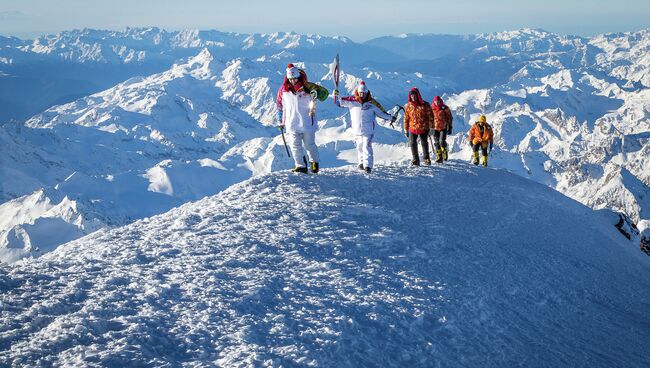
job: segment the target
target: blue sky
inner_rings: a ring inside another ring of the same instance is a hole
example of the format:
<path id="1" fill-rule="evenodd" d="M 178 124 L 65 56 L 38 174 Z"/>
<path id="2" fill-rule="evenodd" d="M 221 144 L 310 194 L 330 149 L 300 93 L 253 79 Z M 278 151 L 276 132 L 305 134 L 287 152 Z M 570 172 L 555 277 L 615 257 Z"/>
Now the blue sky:
<path id="1" fill-rule="evenodd" d="M 563 34 L 590 35 L 608 32 L 631 31 L 650 27 L 650 0 L 618 0 L 614 1 L 590 0 L 449 0 L 445 1 L 429 0 L 391 1 L 385 0 L 363 1 L 317 0 L 309 1 L 248 0 L 242 1 L 159 0 L 0 0 L 0 35 L 30 38 L 42 34 L 77 28 L 123 29 L 128 26 L 156 26 L 172 30 L 188 28 L 211 29 L 249 33 L 283 31 L 347 36 L 356 41 L 364 41 L 377 36 L 407 33 L 437 33 L 466 34 L 517 29 L 526 27 L 543 29 Z"/>

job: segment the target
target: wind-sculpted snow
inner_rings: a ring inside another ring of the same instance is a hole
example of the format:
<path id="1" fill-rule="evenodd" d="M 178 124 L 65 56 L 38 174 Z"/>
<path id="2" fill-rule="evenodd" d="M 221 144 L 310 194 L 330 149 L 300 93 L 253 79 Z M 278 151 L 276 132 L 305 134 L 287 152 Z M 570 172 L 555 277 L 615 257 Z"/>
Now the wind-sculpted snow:
<path id="1" fill-rule="evenodd" d="M 318 175 L 302 176 L 283 171 L 238 184 L 219 194 L 122 228 L 97 233 L 68 244 L 43 257 L 0 268 L 0 366 L 270 366 L 501 367 L 505 366 L 640 367 L 649 364 L 647 344 L 650 333 L 646 319 L 649 259 L 626 245 L 604 217 L 548 188 L 500 170 L 488 170 L 454 162 L 446 167 L 408 169 L 380 165 L 371 177 L 344 168 L 327 170 Z"/>

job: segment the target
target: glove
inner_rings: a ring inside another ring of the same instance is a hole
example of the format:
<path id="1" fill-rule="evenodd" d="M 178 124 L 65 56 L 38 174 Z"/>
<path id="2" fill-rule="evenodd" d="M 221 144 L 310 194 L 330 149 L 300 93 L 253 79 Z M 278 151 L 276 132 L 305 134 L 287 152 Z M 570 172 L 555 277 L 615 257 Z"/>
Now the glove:
<path id="1" fill-rule="evenodd" d="M 333 92 L 333 96 L 339 96 L 339 92 L 338 89 L 334 89 Z"/>
<path id="2" fill-rule="evenodd" d="M 284 124 L 280 124 L 279 126 L 278 124 L 278 131 L 279 129 L 282 133 L 283 132 L 285 127 Z"/>
<path id="3" fill-rule="evenodd" d="M 316 90 L 314 89 L 309 92 L 312 98 L 312 99 L 316 100 L 318 96 L 318 94 Z"/>
<path id="4" fill-rule="evenodd" d="M 391 123 L 395 123 L 397 119 L 397 118 L 396 114 L 395 116 L 392 116 L 391 121 Z"/>
<path id="5" fill-rule="evenodd" d="M 450 127 L 447 129 L 447 134 L 452 134 L 452 126 L 448 126 Z"/>

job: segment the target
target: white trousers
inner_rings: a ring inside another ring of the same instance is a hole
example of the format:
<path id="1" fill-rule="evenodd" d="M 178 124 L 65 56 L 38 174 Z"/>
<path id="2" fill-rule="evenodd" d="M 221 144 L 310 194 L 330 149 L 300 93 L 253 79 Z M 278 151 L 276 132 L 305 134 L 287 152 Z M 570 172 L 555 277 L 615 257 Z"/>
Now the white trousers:
<path id="1" fill-rule="evenodd" d="M 305 165 L 303 158 L 304 154 L 303 143 L 308 155 L 309 162 L 319 162 L 319 155 L 317 146 L 315 142 L 315 132 L 304 132 L 302 133 L 289 133 L 288 136 L 289 144 L 296 167 L 304 167 Z"/>
<path id="2" fill-rule="evenodd" d="M 373 154 L 372 143 L 373 135 L 367 136 L 357 135 L 355 139 L 356 146 L 357 150 L 358 163 L 363 165 L 365 169 L 367 167 L 372 168 L 373 166 Z"/>

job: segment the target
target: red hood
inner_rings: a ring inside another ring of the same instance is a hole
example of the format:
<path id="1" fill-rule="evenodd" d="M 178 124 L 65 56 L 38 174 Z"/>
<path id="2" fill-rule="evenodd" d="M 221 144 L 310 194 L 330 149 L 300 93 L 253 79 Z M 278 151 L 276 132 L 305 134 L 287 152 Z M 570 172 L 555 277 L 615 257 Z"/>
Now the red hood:
<path id="1" fill-rule="evenodd" d="M 411 103 L 412 103 L 411 98 L 410 100 L 410 95 L 414 92 L 416 93 L 417 99 L 418 100 L 417 105 L 421 105 L 425 103 L 418 89 L 417 88 L 413 88 L 409 91 L 408 98 L 408 102 Z"/>
<path id="2" fill-rule="evenodd" d="M 435 96 L 432 102 L 432 107 L 434 110 L 438 110 L 442 108 L 444 106 L 444 102 L 442 98 L 439 96 Z"/>

